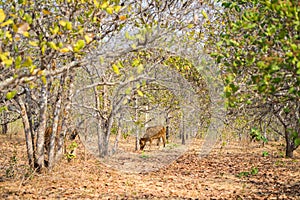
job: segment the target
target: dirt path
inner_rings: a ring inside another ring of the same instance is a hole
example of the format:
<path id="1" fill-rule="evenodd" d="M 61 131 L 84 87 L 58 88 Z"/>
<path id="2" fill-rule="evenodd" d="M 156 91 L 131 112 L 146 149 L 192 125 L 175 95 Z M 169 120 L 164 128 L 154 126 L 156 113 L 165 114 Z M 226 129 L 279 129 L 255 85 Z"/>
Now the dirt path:
<path id="1" fill-rule="evenodd" d="M 296 159 L 286 159 L 281 157 L 281 153 L 278 149 L 278 145 L 270 144 L 263 148 L 237 144 L 227 145 L 221 148 L 217 145 L 215 149 L 205 158 L 199 158 L 197 148 L 192 148 L 178 159 L 170 164 L 154 172 L 138 173 L 126 173 L 109 168 L 92 156 L 84 152 L 84 148 L 80 145 L 77 159 L 69 163 L 65 161 L 48 174 L 36 174 L 31 177 L 26 165 L 26 156 L 24 142 L 21 138 L 8 139 L 4 136 L 0 136 L 0 151 L 1 155 L 0 162 L 0 199 L 7 199 L 131 199 L 254 199 L 300 199 L 300 167 L 299 152 L 296 152 Z M 268 156 L 262 157 L 262 151 L 268 152 Z"/>

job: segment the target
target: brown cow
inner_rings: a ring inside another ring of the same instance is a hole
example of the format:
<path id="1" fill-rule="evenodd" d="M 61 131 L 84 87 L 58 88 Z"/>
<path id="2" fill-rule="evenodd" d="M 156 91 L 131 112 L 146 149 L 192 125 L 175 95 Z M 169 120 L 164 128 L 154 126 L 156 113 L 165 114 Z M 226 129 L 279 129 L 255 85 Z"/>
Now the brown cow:
<path id="1" fill-rule="evenodd" d="M 150 146 L 151 148 L 152 140 L 154 139 L 158 139 L 157 145 L 159 145 L 160 138 L 164 139 L 163 140 L 163 144 L 165 148 L 166 140 L 166 128 L 163 126 L 159 126 L 159 125 L 157 126 L 149 127 L 146 129 L 146 133 L 144 135 L 140 140 L 140 150 L 143 150 L 146 144 L 146 142 L 150 141 Z"/>

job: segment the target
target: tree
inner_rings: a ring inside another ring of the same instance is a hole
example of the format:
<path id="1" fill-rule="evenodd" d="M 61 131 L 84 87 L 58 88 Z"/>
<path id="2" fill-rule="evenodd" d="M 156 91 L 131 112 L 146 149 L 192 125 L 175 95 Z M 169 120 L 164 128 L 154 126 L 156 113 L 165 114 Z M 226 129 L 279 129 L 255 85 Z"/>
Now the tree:
<path id="1" fill-rule="evenodd" d="M 124 2 L 117 0 L 106 1 L 88 0 L 77 1 L 73 0 L 63 1 L 58 0 L 44 1 L 38 1 L 23 0 L 17 1 L 11 0 L 0 3 L 0 62 L 0 86 L 1 94 L 7 102 L 12 100 L 16 105 L 22 119 L 25 133 L 29 165 L 37 169 L 43 169 L 48 155 L 48 168 L 52 167 L 62 155 L 62 149 L 67 130 L 70 129 L 71 119 L 75 115 L 72 109 L 76 103 L 72 102 L 79 93 L 84 91 L 92 101 L 89 105 L 85 105 L 83 110 L 88 109 L 96 112 L 89 113 L 86 119 L 94 119 L 90 121 L 96 125 L 100 155 L 106 155 L 108 142 L 113 122 L 113 117 L 119 112 L 122 100 L 126 99 L 127 95 L 120 93 L 125 88 L 129 86 L 138 92 L 139 86 L 143 84 L 143 80 L 154 81 L 154 76 L 144 76 L 146 71 L 150 72 L 158 66 L 163 64 L 161 57 L 155 56 L 160 59 L 143 66 L 147 70 L 142 70 L 140 65 L 136 66 L 136 76 L 120 76 L 116 87 L 116 99 L 109 99 L 109 93 L 115 91 L 108 87 L 116 84 L 110 80 L 115 80 L 121 68 L 116 61 L 125 57 L 129 58 L 134 53 L 147 49 L 161 49 L 172 46 L 167 56 L 180 54 L 190 56 L 186 59 L 198 59 L 198 53 L 202 49 L 195 43 L 202 37 L 200 28 L 206 15 L 203 10 L 203 17 L 198 14 L 204 9 L 202 2 L 189 0 L 161 1 L 152 0 L 148 1 L 138 1 L 132 0 Z M 44 143 L 44 131 L 49 124 L 53 131 L 51 138 L 49 152 L 45 152 Z M 76 82 L 80 79 L 90 83 L 80 88 L 75 88 Z M 85 77 L 80 77 L 80 72 L 84 72 Z M 107 73 L 112 67 L 114 73 Z M 59 125 L 62 130 L 57 134 Z M 57 146 L 55 141 L 58 137 Z M 174 44 L 183 43 L 175 46 Z"/>
<path id="2" fill-rule="evenodd" d="M 219 32 L 213 32 L 218 34 L 218 39 L 215 35 L 211 38 L 212 44 L 211 55 L 215 57 L 223 73 L 225 85 L 225 94 L 228 107 L 238 109 L 238 113 L 247 114 L 251 117 L 250 122 L 251 128 L 260 128 L 262 132 L 267 128 L 278 133 L 284 137 L 286 141 L 286 157 L 293 157 L 293 152 L 300 144 L 299 98 L 300 94 L 299 80 L 300 68 L 299 31 L 300 26 L 299 21 L 300 13 L 299 2 L 295 0 L 279 1 L 234 1 L 221 1 L 223 9 L 220 20 Z"/>
<path id="3" fill-rule="evenodd" d="M 94 53 L 89 55 L 89 58 L 95 62 L 86 66 L 84 74 L 78 83 L 78 89 L 75 94 L 74 98 L 76 102 L 74 105 L 81 114 L 80 119 L 83 115 L 85 120 L 89 119 L 90 137 L 90 141 L 98 141 L 98 148 L 94 148 L 95 144 L 89 144 L 95 153 L 103 157 L 109 154 L 108 149 L 109 140 L 114 119 L 121 111 L 125 112 L 124 103 L 134 92 L 139 95 L 143 95 L 141 88 L 146 82 L 151 83 L 155 83 L 160 75 L 170 74 L 172 72 L 168 68 L 160 69 L 165 59 L 172 55 L 179 55 L 183 52 L 188 56 L 186 47 L 194 45 L 201 34 L 199 29 L 196 25 L 201 25 L 201 17 L 192 18 L 198 14 L 202 8 L 200 3 L 192 1 L 185 2 L 181 1 L 162 2 L 154 1 L 137 2 L 131 1 L 131 12 L 127 14 L 128 19 L 133 20 L 124 25 L 124 29 L 117 34 L 109 38 L 110 42 L 95 50 Z M 142 62 L 138 55 L 146 51 L 154 53 Z M 193 53 L 198 60 L 198 56 L 195 50 L 199 46 L 195 45 Z M 175 40 L 177 44 L 181 42 L 186 45 L 174 47 Z M 173 46 L 172 51 L 165 51 L 166 46 Z M 84 78 L 88 75 L 88 79 Z"/>
<path id="4" fill-rule="evenodd" d="M 164 123 L 167 112 L 174 112 L 181 106 L 186 104 L 194 107 L 194 115 L 190 115 L 187 119 L 197 122 L 198 114 L 204 113 L 199 108 L 207 106 L 208 100 L 201 102 L 204 104 L 200 106 L 201 93 L 206 99 L 207 90 L 201 88 L 204 84 L 198 73 L 190 74 L 192 66 L 186 60 L 184 66 L 179 63 L 184 61 L 178 59 L 172 60 L 171 57 L 165 60 L 161 54 L 163 51 L 159 49 L 153 50 L 128 53 L 127 55 L 110 62 L 111 68 L 105 71 L 95 65 L 86 68 L 86 72 L 81 72 L 82 78 L 77 81 L 77 89 L 74 99 L 74 105 L 79 113 L 75 115 L 90 121 L 88 123 L 89 134 L 87 144 L 87 148 L 91 148 L 94 153 L 103 157 L 111 154 L 116 150 L 110 151 L 109 142 L 114 123 L 117 117 L 126 120 L 127 124 L 132 123 L 135 128 L 137 142 L 140 136 L 139 131 L 150 123 L 154 125 Z M 175 65 L 183 67 L 177 70 Z M 89 79 L 85 79 L 87 72 Z M 198 88 L 197 92 L 191 91 Z M 172 62 L 174 66 L 169 66 Z M 93 147 L 98 146 L 98 149 Z M 97 145 L 94 143 L 98 141 Z"/>
<path id="5" fill-rule="evenodd" d="M 91 49 L 96 47 L 99 41 L 115 32 L 126 18 L 122 13 L 119 1 L 104 2 L 100 3 L 97 1 L 70 1 L 66 2 L 60 1 L 41 2 L 31 1 L 6 1 L 0 3 L 0 21 L 1 25 L 0 36 L 1 41 L 0 56 L 1 63 L 0 67 L 1 71 L 0 83 L 1 93 L 8 100 L 17 100 L 25 131 L 29 165 L 38 169 L 43 169 L 45 162 L 44 137 L 45 129 L 49 120 L 52 121 L 53 131 L 50 144 L 50 151 L 48 152 L 49 164 L 50 169 L 54 164 L 62 155 L 62 149 L 69 122 L 70 97 L 72 92 L 72 83 L 74 75 L 74 68 L 78 68 L 89 61 L 85 56 Z M 60 117 L 62 127 L 61 132 L 57 137 L 56 132 Z M 55 140 L 58 137 L 58 148 L 54 148 Z M 49 104 L 52 108 L 52 113 L 48 113 Z M 111 20 L 116 16 L 121 16 L 115 20 Z M 54 159 L 55 152 L 56 154 L 57 159 Z M 50 99 L 54 93 L 55 97 Z M 105 21 L 104 24 L 99 21 Z"/>

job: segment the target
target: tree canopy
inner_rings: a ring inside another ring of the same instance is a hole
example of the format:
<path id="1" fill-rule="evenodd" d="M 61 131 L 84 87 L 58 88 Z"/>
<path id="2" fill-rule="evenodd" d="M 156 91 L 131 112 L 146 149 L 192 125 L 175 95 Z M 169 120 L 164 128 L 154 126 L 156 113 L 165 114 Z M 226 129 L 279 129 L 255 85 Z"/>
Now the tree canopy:
<path id="1" fill-rule="evenodd" d="M 287 139 L 287 156 L 292 157 L 292 151 L 300 145 L 299 100 L 300 90 L 300 45 L 299 24 L 300 11 L 299 2 L 295 0 L 281 1 L 266 1 L 254 0 L 252 1 L 220 1 L 224 10 L 221 14 L 218 36 L 217 39 L 213 38 L 211 55 L 215 57 L 223 72 L 224 81 L 226 85 L 224 89 L 228 107 L 240 108 L 250 110 L 254 121 L 261 123 L 282 135 Z"/>

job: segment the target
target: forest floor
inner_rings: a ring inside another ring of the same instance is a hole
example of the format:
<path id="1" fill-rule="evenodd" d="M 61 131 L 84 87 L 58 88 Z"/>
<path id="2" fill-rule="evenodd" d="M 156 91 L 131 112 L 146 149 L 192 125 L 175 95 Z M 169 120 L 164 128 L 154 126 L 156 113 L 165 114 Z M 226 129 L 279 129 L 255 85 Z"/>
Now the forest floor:
<path id="1" fill-rule="evenodd" d="M 82 144 L 78 146 L 77 158 L 68 163 L 65 159 L 51 171 L 47 173 L 38 174 L 30 171 L 27 166 L 25 140 L 20 136 L 15 135 L 11 137 L 0 135 L 0 199 L 300 199 L 300 150 L 295 151 L 295 159 L 287 159 L 283 157 L 284 147 L 281 143 L 270 143 L 262 147 L 257 143 L 220 143 L 215 146 L 207 157 L 199 157 L 199 148 L 195 142 L 189 149 L 176 160 L 162 167 L 156 171 L 135 173 L 128 173 L 108 167 L 92 155 L 86 152 Z M 147 153 L 162 151 L 160 149 L 155 149 Z M 136 152 L 142 155 L 144 152 Z M 144 155 L 140 157 L 147 159 Z M 143 163 L 135 163 L 138 165 Z"/>

